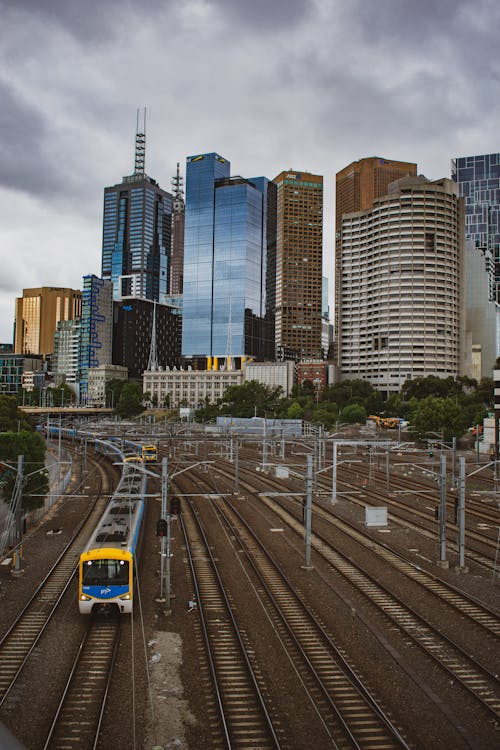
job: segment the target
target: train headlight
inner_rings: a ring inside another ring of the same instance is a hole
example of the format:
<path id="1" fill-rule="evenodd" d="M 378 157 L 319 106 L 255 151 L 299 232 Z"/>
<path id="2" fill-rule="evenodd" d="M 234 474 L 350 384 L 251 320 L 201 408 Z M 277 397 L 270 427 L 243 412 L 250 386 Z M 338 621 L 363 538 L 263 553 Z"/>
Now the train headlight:
<path id="1" fill-rule="evenodd" d="M 120 596 L 119 598 L 123 600 L 130 600 L 131 598 L 130 592 Z"/>
<path id="2" fill-rule="evenodd" d="M 91 600 L 91 597 L 84 594 L 81 594 L 80 596 L 80 600 L 83 601 L 87 601 Z"/>

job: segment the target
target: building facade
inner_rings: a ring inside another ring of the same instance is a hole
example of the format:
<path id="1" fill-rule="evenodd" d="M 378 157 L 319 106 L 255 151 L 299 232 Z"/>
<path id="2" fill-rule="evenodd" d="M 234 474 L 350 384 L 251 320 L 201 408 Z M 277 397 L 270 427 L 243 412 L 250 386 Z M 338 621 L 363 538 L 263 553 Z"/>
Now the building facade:
<path id="1" fill-rule="evenodd" d="M 145 173 L 145 135 L 139 132 L 136 137 L 136 151 L 135 170 L 133 175 L 124 177 L 121 183 L 105 188 L 104 197 L 102 259 L 102 278 L 113 282 L 113 298 L 119 301 L 122 297 L 131 296 L 152 300 L 161 301 L 169 293 L 168 264 L 171 248 L 172 195 L 160 188 L 157 182 Z"/>
<path id="2" fill-rule="evenodd" d="M 103 364 L 111 364 L 112 360 L 113 309 L 112 304 L 113 286 L 111 281 L 90 274 L 83 277 L 82 302 L 82 313 L 80 335 L 79 368 L 79 395 L 81 403 L 87 403 L 88 387 L 88 369 L 97 367 Z"/>
<path id="3" fill-rule="evenodd" d="M 367 210 L 372 208 L 374 200 L 386 195 L 391 183 L 402 178 L 417 175 L 417 167 L 416 163 L 411 163 L 377 157 L 367 157 L 351 163 L 336 174 L 335 221 L 335 274 L 337 279 L 340 272 L 339 264 L 341 256 L 341 223 L 343 214 Z M 335 326 L 335 343 L 334 352 L 338 357 L 338 325 L 336 321 Z M 339 317 L 339 300 L 335 296 L 335 322 Z"/>
<path id="4" fill-rule="evenodd" d="M 112 363 L 127 368 L 130 378 L 140 380 L 149 366 L 153 331 L 153 320 L 155 315 L 155 360 L 161 366 L 174 366 L 180 362 L 182 321 L 178 309 L 141 299 L 128 298 L 113 304 L 113 346 Z"/>
<path id="5" fill-rule="evenodd" d="M 323 212 L 323 177 L 307 173 L 301 173 L 290 170 L 279 174 L 274 180 L 277 187 L 276 289 L 275 318 L 275 348 L 277 360 L 291 357 L 298 359 L 312 357 L 321 357 L 322 303 L 322 244 Z"/>
<path id="6" fill-rule="evenodd" d="M 490 276 L 490 288 L 489 293 L 490 299 L 500 303 L 500 153 L 463 157 L 452 160 L 452 178 L 457 184 L 465 203 L 465 235 L 467 240 L 472 240 L 476 247 L 482 251 L 488 264 L 488 269 Z"/>
<path id="7" fill-rule="evenodd" d="M 255 381 L 271 388 L 281 387 L 283 391 L 283 397 L 290 397 L 295 381 L 295 363 L 291 360 L 280 362 L 246 362 L 243 371 L 244 382 Z"/>
<path id="8" fill-rule="evenodd" d="M 213 404 L 224 395 L 225 390 L 230 386 L 240 386 L 243 381 L 243 370 L 207 370 L 199 371 L 188 369 L 167 368 L 144 372 L 143 381 L 143 391 L 149 393 L 151 398 L 161 407 L 177 408 L 181 406 L 200 408 L 207 402 Z"/>
<path id="9" fill-rule="evenodd" d="M 0 351 L 0 395 L 16 396 L 23 386 L 23 376 L 25 371 L 32 373 L 41 373 L 44 381 L 43 361 L 41 357 L 27 357 L 21 354 L 5 351 Z"/>
<path id="10" fill-rule="evenodd" d="M 54 350 L 54 337 L 58 321 L 72 320 L 81 316 L 81 292 L 70 288 L 50 287 L 36 288 L 24 289 L 22 297 L 16 299 L 15 328 L 14 346 L 16 353 L 40 355 L 45 357 L 53 355 Z"/>
<path id="11" fill-rule="evenodd" d="M 372 209 L 342 216 L 341 248 L 336 286 L 339 313 L 338 324 L 339 364 L 343 379 L 361 378 L 370 382 L 376 389 L 386 392 L 399 391 L 405 379 L 431 375 L 443 378 L 462 374 L 464 358 L 465 301 L 464 286 L 464 224 L 463 201 L 458 195 L 458 188 L 451 180 L 443 179 L 432 182 L 420 176 L 399 180 L 392 184 L 387 195 L 375 200 Z"/>
<path id="12" fill-rule="evenodd" d="M 207 357 L 210 363 L 214 358 L 227 360 L 226 367 L 237 358 L 269 356 L 272 341 L 266 295 L 268 240 L 268 197 L 273 189 L 265 178 L 246 179 L 230 176 L 230 161 L 214 153 L 188 157 L 186 172 L 182 353 L 184 357 Z"/>
<path id="13" fill-rule="evenodd" d="M 115 403 L 106 403 L 106 385 L 113 380 L 128 380 L 128 369 L 118 365 L 104 364 L 94 368 L 89 368 L 87 376 L 88 380 L 88 392 L 87 405 L 95 407 L 106 407 L 104 406 L 114 407 Z"/>
<path id="14" fill-rule="evenodd" d="M 76 393 L 79 380 L 80 358 L 81 330 L 81 317 L 70 321 L 60 321 L 57 325 L 54 341 L 54 355 L 52 363 L 52 367 L 56 383 L 66 382 Z"/>

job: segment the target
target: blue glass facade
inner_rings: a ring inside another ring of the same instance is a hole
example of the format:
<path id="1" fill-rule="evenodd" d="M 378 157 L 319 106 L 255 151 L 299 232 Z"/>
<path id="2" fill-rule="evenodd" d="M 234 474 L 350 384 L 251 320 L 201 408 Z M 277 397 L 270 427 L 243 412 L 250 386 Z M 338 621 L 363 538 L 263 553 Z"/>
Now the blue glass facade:
<path id="1" fill-rule="evenodd" d="M 112 328 L 113 324 L 112 313 L 112 286 L 109 280 L 103 280 L 92 274 L 83 277 L 82 296 L 82 313 L 80 331 L 79 364 L 79 395 L 81 403 L 86 403 L 88 391 L 88 369 L 111 363 L 112 359 Z"/>
<path id="2" fill-rule="evenodd" d="M 485 254 L 489 251 L 494 262 L 494 277 L 491 284 L 491 297 L 500 303 L 500 153 L 492 154 L 457 158 L 452 161 L 452 177 L 459 187 L 460 194 L 464 199 L 465 206 L 466 238 L 473 240 L 476 246 L 482 249 Z"/>
<path id="3" fill-rule="evenodd" d="M 187 158 L 184 257 L 184 279 L 182 355 L 189 357 L 221 357 L 265 356 L 270 337 L 266 315 L 266 269 L 268 246 L 267 214 L 269 181 L 264 178 L 246 180 L 240 177 L 230 177 L 230 163 L 219 155 L 212 153 Z"/>
<path id="4" fill-rule="evenodd" d="M 113 281 L 113 293 L 114 299 L 131 296 L 160 301 L 168 293 L 168 262 L 171 240 L 172 195 L 160 189 L 153 179 L 144 174 L 136 174 L 124 178 L 122 183 L 105 189 L 104 202 L 102 259 L 102 278 Z"/>

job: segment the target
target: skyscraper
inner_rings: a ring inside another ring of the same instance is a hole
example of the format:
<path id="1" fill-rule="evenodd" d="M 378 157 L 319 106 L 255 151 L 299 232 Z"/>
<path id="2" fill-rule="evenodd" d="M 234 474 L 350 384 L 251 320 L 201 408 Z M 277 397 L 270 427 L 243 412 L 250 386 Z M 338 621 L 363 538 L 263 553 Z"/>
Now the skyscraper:
<path id="1" fill-rule="evenodd" d="M 102 260 L 102 278 L 113 281 L 113 297 L 117 300 L 129 296 L 138 297 L 151 300 L 162 301 L 169 291 L 169 272 L 168 263 L 171 247 L 171 230 L 172 196 L 160 188 L 157 182 L 145 173 L 145 132 L 137 132 L 136 137 L 135 169 L 133 175 L 124 177 L 121 183 L 105 188 L 104 199 Z"/>
<path id="2" fill-rule="evenodd" d="M 463 157 L 452 160 L 452 178 L 458 185 L 460 193 L 465 202 L 465 227 L 466 239 L 472 240 L 477 248 L 481 249 L 485 257 L 490 275 L 490 299 L 500 303 L 500 153 Z"/>
<path id="3" fill-rule="evenodd" d="M 372 208 L 374 200 L 387 194 L 390 183 L 405 177 L 417 175 L 417 165 L 413 163 L 402 162 L 378 157 L 367 157 L 351 163 L 336 174 L 336 187 L 335 210 L 336 221 L 335 250 L 335 277 L 337 286 L 341 277 L 341 271 L 339 266 L 341 255 L 341 230 L 342 218 L 344 214 L 367 210 Z M 338 358 L 339 334 L 338 323 L 340 319 L 339 296 L 335 293 L 335 328 L 334 347 L 336 358 Z"/>
<path id="4" fill-rule="evenodd" d="M 112 298 L 113 288 L 110 280 L 103 280 L 92 274 L 83 277 L 82 301 L 82 316 L 80 330 L 79 384 L 80 402 L 86 404 L 88 389 L 88 369 L 97 367 L 103 364 L 112 364 L 112 331 L 113 321 Z"/>
<path id="5" fill-rule="evenodd" d="M 385 392 L 398 392 L 406 379 L 431 375 L 444 377 L 462 375 L 465 358 L 464 329 L 465 325 L 463 200 L 459 198 L 457 186 L 448 178 L 431 182 L 421 176 L 404 178 L 391 184 L 387 195 L 374 200 L 372 208 L 343 215 L 339 228 L 341 253 L 339 257 L 336 290 L 338 309 L 339 365 L 344 379 L 361 378 L 370 382 L 375 388 Z"/>
<path id="6" fill-rule="evenodd" d="M 182 354 L 186 357 L 208 357 L 210 367 L 213 360 L 226 359 L 226 367 L 235 358 L 255 357 L 260 358 L 268 356 L 272 344 L 266 312 L 266 284 L 268 245 L 273 241 L 268 238 L 268 208 L 273 189 L 266 178 L 247 179 L 230 176 L 230 163 L 218 154 L 211 153 L 188 157 L 186 175 Z"/>
<path id="7" fill-rule="evenodd" d="M 16 299 L 15 332 L 15 352 L 21 354 L 39 354 L 45 356 L 53 354 L 54 350 L 54 339 L 57 323 L 64 320 L 73 320 L 81 315 L 81 291 L 68 288 L 48 287 L 23 289 L 23 296 Z"/>
<path id="8" fill-rule="evenodd" d="M 289 170 L 281 173 L 273 180 L 278 189 L 276 260 L 276 300 L 275 333 L 276 355 L 278 359 L 297 358 L 322 358 L 322 237 L 323 215 L 323 177 L 305 172 L 301 173 Z"/>

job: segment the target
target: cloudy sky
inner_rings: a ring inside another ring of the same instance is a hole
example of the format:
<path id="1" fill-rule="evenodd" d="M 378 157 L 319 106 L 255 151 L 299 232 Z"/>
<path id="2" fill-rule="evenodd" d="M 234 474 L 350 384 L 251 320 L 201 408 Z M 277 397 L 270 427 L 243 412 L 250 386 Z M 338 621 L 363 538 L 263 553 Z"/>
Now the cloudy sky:
<path id="1" fill-rule="evenodd" d="M 324 250 L 326 275 L 333 275 L 334 174 L 353 160 L 374 155 L 417 162 L 419 171 L 434 180 L 449 175 L 451 157 L 500 151 L 500 2 L 493 0 L 157 0 L 0 0 L 0 342 L 11 342 L 15 297 L 31 286 L 66 286 L 80 289 L 82 274 L 100 272 L 103 189 L 133 172 L 136 108 L 147 108 L 146 171 L 168 190 L 178 161 L 184 173 L 186 155 L 216 151 L 231 161 L 231 174 L 274 177 L 283 169 L 306 170 L 325 176 Z"/>

